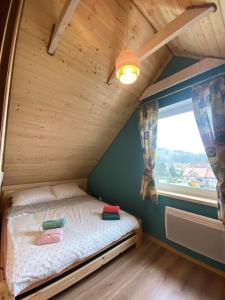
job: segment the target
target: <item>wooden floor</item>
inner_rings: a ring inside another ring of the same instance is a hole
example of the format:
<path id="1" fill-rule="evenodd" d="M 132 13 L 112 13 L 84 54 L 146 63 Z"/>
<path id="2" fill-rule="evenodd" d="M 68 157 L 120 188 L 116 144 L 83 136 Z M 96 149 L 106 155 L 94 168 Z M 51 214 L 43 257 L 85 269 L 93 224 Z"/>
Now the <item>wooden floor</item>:
<path id="1" fill-rule="evenodd" d="M 225 300 L 225 278 L 219 276 L 196 265 L 168 251 L 149 241 L 145 241 L 141 250 L 131 249 L 104 267 L 80 282 L 55 297 L 54 300 L 73 300 L 71 299 L 82 300 L 145 300 L 149 299 L 154 300 L 184 300 L 188 299 L 192 300 L 196 299 L 209 300 Z"/>

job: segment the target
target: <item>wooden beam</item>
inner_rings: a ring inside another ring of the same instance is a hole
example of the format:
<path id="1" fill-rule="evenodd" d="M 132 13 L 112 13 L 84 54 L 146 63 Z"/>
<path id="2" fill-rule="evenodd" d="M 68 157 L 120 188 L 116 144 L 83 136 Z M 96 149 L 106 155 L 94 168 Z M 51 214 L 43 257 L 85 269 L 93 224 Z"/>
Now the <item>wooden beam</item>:
<path id="1" fill-rule="evenodd" d="M 112 82 L 111 82 L 114 77 L 115 79 L 116 74 L 116 70 L 115 65 L 114 67 L 108 78 L 106 82 L 108 85 L 111 85 Z"/>
<path id="2" fill-rule="evenodd" d="M 137 2 L 140 0 L 131 0 L 131 1 L 136 8 L 147 22 L 148 22 L 150 26 L 154 31 L 154 33 L 157 33 L 158 31 L 157 29 L 152 22 L 148 12 L 145 8 L 144 6 Z M 172 55 L 174 55 L 172 51 L 169 46 L 170 45 L 165 45 L 165 46 Z"/>
<path id="3" fill-rule="evenodd" d="M 59 43 L 66 28 L 78 5 L 80 0 L 66 0 L 66 1 L 62 10 L 60 14 L 56 24 L 54 26 L 53 31 L 51 35 L 49 44 L 48 49 L 48 53 L 53 56 Z"/>
<path id="4" fill-rule="evenodd" d="M 147 87 L 140 97 L 140 101 L 144 99 L 162 91 L 175 85 L 193 77 L 223 64 L 225 64 L 225 60 L 223 59 L 211 58 L 205 58 L 198 62 L 162 80 L 158 82 Z"/>
<path id="5" fill-rule="evenodd" d="M 161 30 L 158 32 L 151 38 L 142 45 L 137 51 L 138 56 L 141 62 L 142 61 L 151 55 L 163 46 L 176 37 L 191 25 L 199 21 L 205 17 L 210 13 L 216 10 L 215 5 L 207 4 L 203 6 L 199 6 L 188 8 L 180 15 L 168 24 Z"/>
<path id="6" fill-rule="evenodd" d="M 213 4 L 204 4 L 206 5 L 192 7 L 188 8 L 180 15 L 168 24 L 161 30 L 155 34 L 139 48 L 136 52 L 141 62 L 142 61 L 154 53 L 169 42 L 176 37 L 191 25 L 199 21 L 210 13 L 216 11 L 216 6 Z M 114 76 L 115 72 L 112 72 L 107 81 L 107 84 L 110 84 L 112 79 Z"/>

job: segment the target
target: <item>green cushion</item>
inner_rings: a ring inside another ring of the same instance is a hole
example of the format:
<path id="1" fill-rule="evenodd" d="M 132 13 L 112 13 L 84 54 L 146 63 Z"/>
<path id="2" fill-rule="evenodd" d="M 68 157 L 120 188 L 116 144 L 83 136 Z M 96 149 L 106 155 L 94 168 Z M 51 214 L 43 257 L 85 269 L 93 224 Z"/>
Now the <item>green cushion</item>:
<path id="1" fill-rule="evenodd" d="M 116 213 L 103 213 L 102 216 L 103 220 L 120 220 L 120 215 Z"/>
<path id="2" fill-rule="evenodd" d="M 49 229 L 57 228 L 61 228 L 65 226 L 67 222 L 67 219 L 65 218 L 60 218 L 62 219 L 50 220 L 45 221 L 42 223 L 42 227 L 44 230 Z"/>

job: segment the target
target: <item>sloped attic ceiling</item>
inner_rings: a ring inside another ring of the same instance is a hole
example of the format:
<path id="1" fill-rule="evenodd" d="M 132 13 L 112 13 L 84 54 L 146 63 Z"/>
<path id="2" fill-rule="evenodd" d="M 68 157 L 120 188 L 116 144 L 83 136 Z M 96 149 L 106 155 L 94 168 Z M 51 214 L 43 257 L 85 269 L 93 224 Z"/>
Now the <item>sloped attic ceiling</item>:
<path id="1" fill-rule="evenodd" d="M 135 6 L 128 1 L 104 0 L 81 0 L 75 14 L 60 43 L 55 55 L 51 56 L 47 54 L 47 48 L 53 24 L 55 23 L 65 1 L 49 0 L 26 0 L 20 27 L 13 74 L 6 142 L 4 173 L 4 185 L 87 177 L 134 110 L 139 96 L 142 91 L 160 70 L 167 64 L 171 57 L 169 50 L 165 47 L 143 63 L 141 76 L 136 83 L 128 87 L 122 86 L 115 80 L 111 86 L 106 85 L 107 77 L 112 69 L 118 54 L 126 44 L 126 39 L 131 48 L 136 49 L 155 32 Z"/>
<path id="2" fill-rule="evenodd" d="M 135 50 L 157 30 L 181 13 L 185 7 L 200 1 L 179 0 L 122 0 L 81 0 L 73 18 L 63 37 L 54 56 L 48 56 L 47 51 L 47 46 L 52 28 L 55 23 L 65 1 L 53 0 L 25 0 L 24 10 L 20 28 L 13 75 L 8 124 L 4 170 L 4 185 L 87 177 L 130 116 L 135 108 L 140 94 L 143 90 L 164 68 L 174 54 L 205 56 L 210 55 L 224 57 L 223 45 L 225 41 L 223 17 L 219 5 L 217 12 L 209 16 L 194 27 L 197 37 L 193 36 L 192 30 L 183 33 L 167 47 L 162 48 L 142 63 L 140 78 L 132 86 L 122 86 L 115 79 L 111 87 L 105 83 L 112 69 L 118 54 L 126 45 Z M 204 29 L 204 21 L 208 29 Z M 200 36 L 200 31 L 205 33 Z"/>

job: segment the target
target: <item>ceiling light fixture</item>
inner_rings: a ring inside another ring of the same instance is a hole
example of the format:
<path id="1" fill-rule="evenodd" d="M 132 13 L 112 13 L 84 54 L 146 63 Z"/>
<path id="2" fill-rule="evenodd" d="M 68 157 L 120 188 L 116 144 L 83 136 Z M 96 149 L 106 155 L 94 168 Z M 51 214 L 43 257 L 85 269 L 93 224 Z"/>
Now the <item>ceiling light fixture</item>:
<path id="1" fill-rule="evenodd" d="M 131 84 L 136 81 L 140 73 L 140 64 L 139 59 L 136 53 L 130 49 L 126 49 L 122 51 L 121 52 L 116 61 L 116 76 L 119 81 L 124 84 Z"/>

